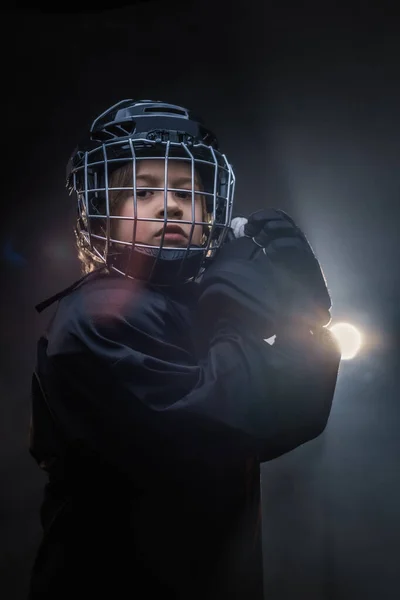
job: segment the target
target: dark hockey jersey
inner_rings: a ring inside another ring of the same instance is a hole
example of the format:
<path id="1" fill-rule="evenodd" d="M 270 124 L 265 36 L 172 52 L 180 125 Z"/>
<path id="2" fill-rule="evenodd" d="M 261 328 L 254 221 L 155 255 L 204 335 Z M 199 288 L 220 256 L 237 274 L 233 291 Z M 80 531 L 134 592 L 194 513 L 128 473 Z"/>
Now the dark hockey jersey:
<path id="1" fill-rule="evenodd" d="M 61 299 L 46 333 L 38 341 L 37 367 L 32 379 L 32 411 L 29 452 L 48 475 L 41 512 L 43 536 L 32 571 L 29 599 L 98 598 L 161 598 L 165 600 L 261 600 L 263 595 L 260 505 L 260 463 L 278 456 L 318 436 L 324 430 L 330 412 L 340 355 L 328 334 L 294 333 L 269 345 L 258 331 L 246 330 L 221 316 L 214 329 L 207 355 L 198 355 L 195 333 L 198 284 L 190 283 L 172 288 L 157 288 L 115 275 L 92 274 Z"/>

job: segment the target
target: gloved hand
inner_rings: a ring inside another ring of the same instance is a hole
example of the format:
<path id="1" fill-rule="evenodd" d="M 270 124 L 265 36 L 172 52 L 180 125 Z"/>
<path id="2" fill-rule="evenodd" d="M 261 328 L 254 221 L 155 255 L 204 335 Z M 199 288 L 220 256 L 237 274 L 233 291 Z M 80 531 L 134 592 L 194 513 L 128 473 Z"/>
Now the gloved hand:
<path id="1" fill-rule="evenodd" d="M 215 259 L 206 270 L 201 281 L 199 304 L 202 319 L 209 323 L 222 316 L 231 316 L 237 321 L 250 327 L 254 327 L 267 338 L 293 326 L 301 326 L 311 330 L 325 326 L 330 322 L 331 301 L 320 266 L 305 235 L 284 211 L 272 209 L 264 209 L 251 214 L 247 222 L 242 218 L 232 220 L 233 227 L 227 242 L 220 249 Z"/>
<path id="2" fill-rule="evenodd" d="M 275 266 L 279 267 L 280 291 L 284 305 L 292 297 L 294 303 L 290 311 L 296 320 L 300 320 L 310 326 L 311 329 L 328 325 L 331 319 L 330 313 L 331 301 L 325 278 L 320 265 L 305 235 L 288 214 L 281 210 L 269 209 L 257 211 L 250 216 L 248 222 L 244 226 L 244 235 L 252 238 L 254 242 L 263 248 L 263 252 L 268 256 Z"/>

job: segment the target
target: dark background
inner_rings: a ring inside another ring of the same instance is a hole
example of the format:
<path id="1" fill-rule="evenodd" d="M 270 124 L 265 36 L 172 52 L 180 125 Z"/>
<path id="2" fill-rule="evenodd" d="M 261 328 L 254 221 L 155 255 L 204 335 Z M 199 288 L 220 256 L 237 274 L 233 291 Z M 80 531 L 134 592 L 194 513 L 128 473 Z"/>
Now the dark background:
<path id="1" fill-rule="evenodd" d="M 333 299 L 333 322 L 346 320 L 358 327 L 364 336 L 364 348 L 354 360 L 342 362 L 332 415 L 327 429 L 320 438 L 262 467 L 265 588 L 267 600 L 394 600 L 400 597 L 400 520 L 398 339 L 400 136 L 400 46 L 395 4 L 314 2 L 298 4 L 204 0 L 200 3 L 172 1 L 113 3 L 114 10 L 104 10 L 71 2 L 61 15 L 38 7 L 3 9 L 1 45 L 2 217 L 0 221 L 1 262 L 0 463 L 0 597 L 4 600 L 25 600 L 30 567 L 40 538 L 39 509 L 45 479 L 28 453 L 29 389 L 37 339 L 53 310 L 37 315 L 34 305 L 80 277 L 72 230 L 75 205 L 64 189 L 65 168 L 69 155 L 96 115 L 123 98 L 160 98 L 194 109 L 216 133 L 237 175 L 236 210 L 244 214 L 268 205 L 286 209 L 306 231 L 325 271 Z"/>

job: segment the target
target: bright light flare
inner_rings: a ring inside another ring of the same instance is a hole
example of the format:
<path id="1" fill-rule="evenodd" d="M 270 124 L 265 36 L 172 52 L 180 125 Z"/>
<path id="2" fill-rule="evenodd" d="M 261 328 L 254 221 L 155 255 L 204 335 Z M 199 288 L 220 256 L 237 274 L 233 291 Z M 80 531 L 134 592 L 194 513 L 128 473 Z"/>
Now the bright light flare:
<path id="1" fill-rule="evenodd" d="M 341 358 L 345 360 L 353 359 L 358 353 L 361 347 L 362 339 L 360 332 L 351 324 L 342 322 L 335 324 L 329 328 L 338 342 L 341 353 Z"/>

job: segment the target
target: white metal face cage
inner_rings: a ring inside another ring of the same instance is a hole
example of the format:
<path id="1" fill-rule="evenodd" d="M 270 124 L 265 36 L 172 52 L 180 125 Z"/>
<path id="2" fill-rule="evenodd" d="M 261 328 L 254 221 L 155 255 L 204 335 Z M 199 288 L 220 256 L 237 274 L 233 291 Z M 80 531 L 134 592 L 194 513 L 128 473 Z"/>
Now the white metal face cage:
<path id="1" fill-rule="evenodd" d="M 231 222 L 235 182 L 233 170 L 226 157 L 213 147 L 204 143 L 193 143 L 155 140 L 150 137 L 126 136 L 122 138 L 114 138 L 76 155 L 69 183 L 70 192 L 76 191 L 78 202 L 78 220 L 76 230 L 78 241 L 98 264 L 106 265 L 110 270 L 131 278 L 144 279 L 155 284 L 166 285 L 194 280 L 200 276 L 209 261 L 213 259 L 219 247 L 223 244 Z M 139 160 L 164 160 L 164 187 L 137 186 L 136 179 Z M 142 191 L 163 193 L 164 205 L 163 218 L 143 218 L 138 215 L 138 202 L 146 202 L 141 196 Z M 169 219 L 166 211 L 169 192 L 186 195 L 186 201 L 191 203 L 191 220 Z M 170 161 L 183 161 L 190 166 L 191 184 L 184 188 L 168 188 Z M 164 247 L 165 228 L 167 224 L 191 225 L 186 247 Z M 159 245 L 150 245 L 137 240 L 137 226 L 140 221 L 152 221 L 159 224 L 160 229 L 164 227 Z M 124 165 L 131 165 L 132 180 L 126 186 L 110 187 L 110 180 L 113 173 Z M 120 192 L 132 201 L 132 216 L 124 217 L 119 215 L 111 198 Z M 115 238 L 113 224 L 119 219 L 129 220 L 132 224 L 130 241 Z M 201 221 L 195 219 L 195 201 L 200 195 L 206 212 Z M 203 237 L 200 245 L 192 244 L 192 237 L 196 226 L 202 226 Z M 202 182 L 201 189 L 196 188 L 196 173 Z"/>

